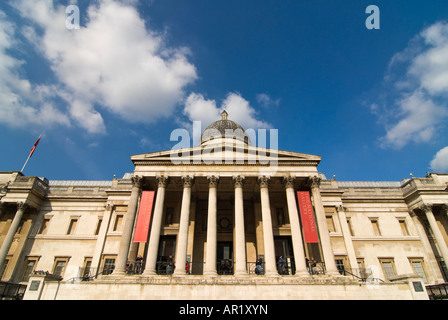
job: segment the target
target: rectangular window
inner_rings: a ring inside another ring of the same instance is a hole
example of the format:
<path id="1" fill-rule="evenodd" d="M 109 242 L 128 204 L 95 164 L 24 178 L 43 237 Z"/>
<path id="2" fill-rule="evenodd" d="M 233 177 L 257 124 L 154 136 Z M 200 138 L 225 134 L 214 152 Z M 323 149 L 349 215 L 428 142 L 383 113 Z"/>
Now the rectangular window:
<path id="1" fill-rule="evenodd" d="M 423 278 L 424 283 L 428 283 L 428 282 L 424 268 L 423 263 L 423 258 L 412 258 L 411 257 L 410 262 L 413 268 L 414 272 Z"/>
<path id="2" fill-rule="evenodd" d="M 92 258 L 90 257 L 86 257 L 84 261 L 83 268 L 81 275 L 83 277 L 87 275 L 88 276 L 94 276 L 96 270 L 91 270 L 92 260 Z"/>
<path id="3" fill-rule="evenodd" d="M 350 235 L 353 236 L 354 236 L 353 228 L 352 226 L 351 219 L 349 218 L 347 218 L 347 223 Z"/>
<path id="4" fill-rule="evenodd" d="M 99 234 L 102 223 L 102 220 L 104 219 L 100 218 L 99 217 L 97 224 L 94 235 L 98 235 Z"/>
<path id="5" fill-rule="evenodd" d="M 67 231 L 67 235 L 72 235 L 76 232 L 75 231 L 78 221 L 77 217 L 76 219 L 71 219 L 70 222 L 69 227 Z"/>
<path id="6" fill-rule="evenodd" d="M 404 219 L 400 219 L 399 222 L 400 226 L 403 236 L 409 236 L 409 233 L 406 222 Z"/>
<path id="7" fill-rule="evenodd" d="M 122 227 L 123 217 L 123 215 L 117 215 L 115 220 L 114 227 L 113 231 L 121 231 Z"/>
<path id="8" fill-rule="evenodd" d="M 7 268 L 9 261 L 9 259 L 5 259 L 5 261 L 1 269 L 0 270 L 0 280 L 2 279 Z"/>
<path id="9" fill-rule="evenodd" d="M 276 208 L 277 224 L 279 226 L 283 226 L 285 223 L 285 217 L 283 208 Z"/>
<path id="10" fill-rule="evenodd" d="M 48 227 L 50 222 L 50 219 L 44 219 L 42 222 L 42 223 L 39 230 L 38 234 L 44 235 L 47 234 Z"/>
<path id="11" fill-rule="evenodd" d="M 380 262 L 383 270 L 384 276 L 388 279 L 392 278 L 392 277 L 396 276 L 396 274 L 394 262 L 393 258 L 382 258 L 384 259 L 380 259 Z"/>
<path id="12" fill-rule="evenodd" d="M 335 227 L 333 217 L 332 215 L 327 215 L 326 218 L 327 226 L 330 233 L 334 233 L 335 231 Z"/>
<path id="13" fill-rule="evenodd" d="M 373 231 L 375 236 L 381 236 L 381 234 L 378 221 L 377 219 L 370 219 L 372 225 Z"/>
<path id="14" fill-rule="evenodd" d="M 55 275 L 63 277 L 65 270 L 68 260 L 68 258 L 56 258 L 54 264 L 52 273 Z"/>
<path id="15" fill-rule="evenodd" d="M 25 264 L 22 275 L 21 280 L 23 282 L 28 282 L 30 276 L 35 269 L 37 262 L 38 258 L 28 258 Z"/>
<path id="16" fill-rule="evenodd" d="M 104 257 L 103 270 L 102 274 L 104 275 L 108 275 L 112 273 L 115 267 L 115 258 L 109 257 Z"/>

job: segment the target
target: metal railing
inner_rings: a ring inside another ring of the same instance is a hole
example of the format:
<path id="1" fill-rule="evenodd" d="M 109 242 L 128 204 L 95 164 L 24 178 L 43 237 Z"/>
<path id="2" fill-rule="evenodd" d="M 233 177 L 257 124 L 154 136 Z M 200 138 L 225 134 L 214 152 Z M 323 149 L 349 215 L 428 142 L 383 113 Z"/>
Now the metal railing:
<path id="1" fill-rule="evenodd" d="M 22 300 L 26 290 L 27 286 L 27 285 L 13 283 L 5 282 L 0 282 L 0 300 Z"/>
<path id="2" fill-rule="evenodd" d="M 338 266 L 338 270 L 341 275 L 351 277 L 363 282 L 371 281 L 384 282 L 384 280 L 373 276 L 371 271 L 367 268 L 352 269 Z M 113 273 L 115 265 L 108 265 L 101 269 L 89 268 L 80 268 L 77 279 L 84 281 L 90 281 L 101 275 L 108 275 Z M 216 268 L 218 275 L 233 275 L 235 264 L 233 260 L 229 259 L 222 259 L 217 261 Z M 282 262 L 277 262 L 277 270 L 280 275 L 293 275 L 296 273 L 294 259 L 286 259 Z M 174 263 L 170 261 L 159 261 L 156 264 L 156 273 L 159 275 L 172 275 L 176 267 Z M 249 275 L 257 276 L 265 274 L 265 262 L 255 262 L 247 261 L 246 268 Z M 185 265 L 187 275 L 203 275 L 205 270 L 205 262 L 190 262 Z M 307 270 L 310 275 L 314 276 L 325 275 L 326 273 L 325 262 L 314 262 L 307 264 Z M 139 275 L 144 272 L 145 266 L 143 261 L 136 261 L 138 262 L 128 264 L 126 268 L 126 275 Z"/>
<path id="3" fill-rule="evenodd" d="M 444 284 L 430 285 L 426 286 L 426 289 L 430 300 L 448 300 L 448 283 L 442 283 Z"/>

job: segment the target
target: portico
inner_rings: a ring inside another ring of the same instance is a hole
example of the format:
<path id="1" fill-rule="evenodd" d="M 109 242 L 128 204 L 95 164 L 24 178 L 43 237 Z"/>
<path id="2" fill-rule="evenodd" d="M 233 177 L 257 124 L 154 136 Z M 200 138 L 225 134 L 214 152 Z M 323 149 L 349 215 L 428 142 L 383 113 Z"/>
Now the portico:
<path id="1" fill-rule="evenodd" d="M 178 150 L 138 155 L 130 157 L 135 166 L 133 195 L 138 195 L 143 190 L 151 190 L 156 192 L 148 243 L 139 245 L 139 252 L 143 253 L 145 264 L 143 276 L 155 276 L 173 271 L 173 276 L 181 277 L 193 274 L 209 277 L 226 274 L 242 277 L 254 272 L 257 260 L 262 264 L 263 276 L 274 277 L 287 274 L 302 277 L 310 276 L 306 265 L 306 258 L 315 260 L 327 269 L 328 275 L 339 276 L 335 265 L 319 189 L 320 180 L 317 169 L 320 160 L 319 156 L 252 147 L 244 131 L 223 113 L 223 118 L 207 128 L 202 135 L 199 147 L 182 150 L 180 159 Z M 302 227 L 295 192 L 299 190 L 309 192 L 317 222 L 320 241 L 314 250 L 309 250 L 302 236 Z M 120 275 L 124 261 L 135 262 L 135 256 L 129 256 L 132 240 L 130 236 L 122 236 L 116 269 L 113 275 Z M 127 235 L 135 233 L 137 206 L 130 205 L 128 214 L 135 223 L 126 223 L 122 234 Z M 164 255 L 160 239 L 171 235 L 174 249 L 169 256 Z M 234 130 L 234 135 L 229 137 L 229 130 Z M 180 161 L 172 162 L 173 157 Z M 131 195 L 132 204 L 136 201 Z"/>

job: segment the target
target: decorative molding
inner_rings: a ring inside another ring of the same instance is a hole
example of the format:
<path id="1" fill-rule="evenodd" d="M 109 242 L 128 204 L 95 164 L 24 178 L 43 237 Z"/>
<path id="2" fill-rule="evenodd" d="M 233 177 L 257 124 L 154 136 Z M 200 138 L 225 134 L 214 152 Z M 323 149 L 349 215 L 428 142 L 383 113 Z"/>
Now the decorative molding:
<path id="1" fill-rule="evenodd" d="M 420 210 L 424 212 L 426 212 L 430 211 L 432 214 L 432 209 L 433 205 L 431 204 L 425 203 L 421 205 L 417 208 Z"/>
<path id="2" fill-rule="evenodd" d="M 137 176 L 133 176 L 132 178 L 131 176 L 132 186 L 134 187 L 141 188 L 143 183 L 143 177 Z"/>
<path id="3" fill-rule="evenodd" d="M 239 176 L 234 176 L 233 179 L 233 183 L 235 188 L 238 187 L 242 188 L 243 186 L 245 177 L 243 176 L 237 175 Z"/>
<path id="4" fill-rule="evenodd" d="M 29 205 L 25 202 L 18 202 L 17 205 L 17 209 L 19 210 L 26 211 L 28 209 Z"/>
<path id="5" fill-rule="evenodd" d="M 191 188 L 193 184 L 194 180 L 194 178 L 188 175 L 183 177 L 182 178 L 184 188 Z"/>
<path id="6" fill-rule="evenodd" d="M 210 176 L 208 176 L 207 179 L 209 183 L 209 187 L 212 188 L 216 188 L 219 182 L 219 177 L 218 177 L 214 175 Z"/>
<path id="7" fill-rule="evenodd" d="M 148 166 L 210 166 L 210 163 L 206 163 L 202 160 L 201 163 L 196 163 L 195 160 L 188 161 L 187 163 L 182 163 L 178 164 L 174 163 L 170 160 L 137 160 L 133 161 L 134 165 L 143 166 L 147 165 Z M 244 163 L 225 163 L 225 160 L 223 159 L 222 163 L 213 163 L 212 166 L 236 166 L 234 167 L 243 166 L 270 167 L 272 164 L 259 163 L 258 159 L 255 163 L 251 163 L 245 159 Z M 278 163 L 276 163 L 276 166 L 300 166 L 312 166 L 316 167 L 319 163 L 318 161 L 296 160 L 298 161 L 287 161 L 283 162 L 279 159 Z"/>
<path id="8" fill-rule="evenodd" d="M 295 178 L 290 176 L 286 177 L 283 178 L 283 183 L 285 186 L 285 188 L 294 188 L 294 184 Z"/>
<path id="9" fill-rule="evenodd" d="M 260 186 L 260 188 L 267 188 L 269 187 L 269 183 L 270 177 L 264 176 L 262 176 L 258 178 L 257 181 Z"/>
<path id="10" fill-rule="evenodd" d="M 158 182 L 158 188 L 166 188 L 166 187 L 168 183 L 168 179 L 170 179 L 166 176 L 162 176 L 164 175 L 160 176 L 156 177 L 156 178 Z"/>
<path id="11" fill-rule="evenodd" d="M 310 185 L 311 189 L 319 188 L 320 187 L 321 179 L 321 178 L 317 176 L 312 176 L 314 177 L 310 177 L 309 180 Z"/>

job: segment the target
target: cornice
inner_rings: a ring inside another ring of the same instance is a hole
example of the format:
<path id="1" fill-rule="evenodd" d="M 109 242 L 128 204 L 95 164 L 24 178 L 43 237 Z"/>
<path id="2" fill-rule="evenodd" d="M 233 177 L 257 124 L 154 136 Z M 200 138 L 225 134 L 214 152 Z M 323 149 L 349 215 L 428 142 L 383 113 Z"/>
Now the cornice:
<path id="1" fill-rule="evenodd" d="M 137 160 L 133 162 L 135 166 L 196 166 L 237 166 L 235 167 L 242 166 L 252 166 L 269 167 L 273 164 L 262 164 L 257 161 L 257 163 L 249 163 L 249 161 L 244 161 L 244 163 L 225 163 L 225 161 L 221 161 L 224 163 L 217 163 L 213 162 L 212 164 L 208 164 L 203 161 L 200 163 L 196 163 L 193 161 L 186 163 L 182 163 L 176 164 L 171 161 L 164 161 L 156 160 L 158 161 L 144 160 Z M 307 160 L 303 161 L 299 160 L 297 161 L 293 161 L 283 162 L 279 161 L 275 166 L 317 166 L 319 163 L 319 161 L 313 161 Z"/>

